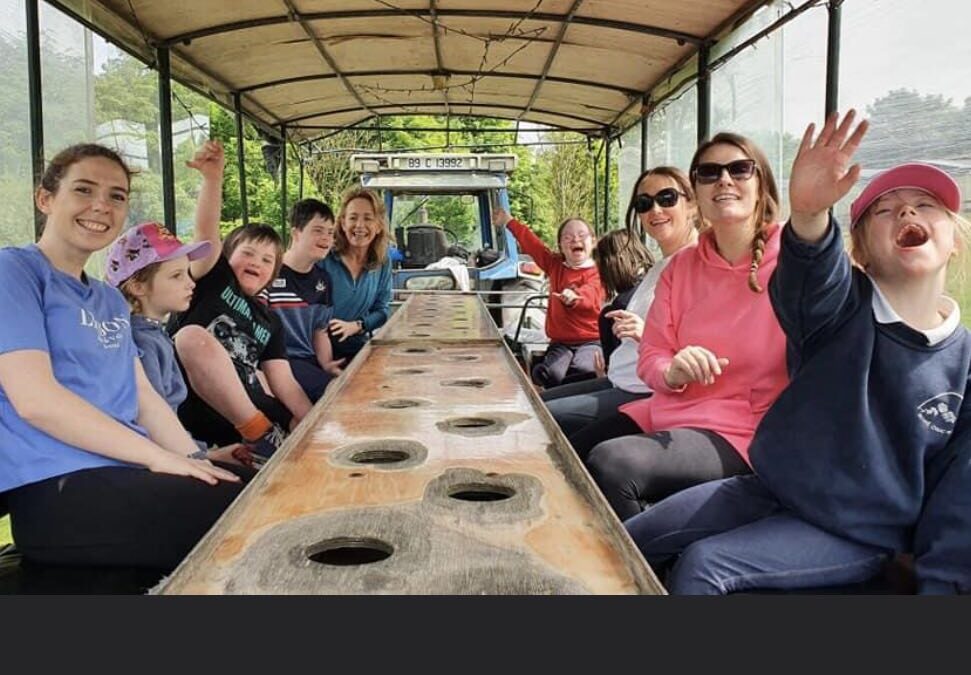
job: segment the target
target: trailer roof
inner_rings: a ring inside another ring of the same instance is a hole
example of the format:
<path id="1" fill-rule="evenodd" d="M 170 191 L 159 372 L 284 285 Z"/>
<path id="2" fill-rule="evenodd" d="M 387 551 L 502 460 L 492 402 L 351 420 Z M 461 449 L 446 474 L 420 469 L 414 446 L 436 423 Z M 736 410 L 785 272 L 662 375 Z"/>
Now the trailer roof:
<path id="1" fill-rule="evenodd" d="M 697 51 L 767 2 L 760 0 L 50 0 L 152 64 L 158 47 L 169 47 L 173 78 L 203 91 L 230 107 L 236 94 L 247 116 L 277 130 L 285 124 L 289 135 L 306 140 L 378 117 L 409 114 L 466 115 L 513 119 L 591 133 L 628 126 L 640 116 L 643 99 L 695 55 Z"/>

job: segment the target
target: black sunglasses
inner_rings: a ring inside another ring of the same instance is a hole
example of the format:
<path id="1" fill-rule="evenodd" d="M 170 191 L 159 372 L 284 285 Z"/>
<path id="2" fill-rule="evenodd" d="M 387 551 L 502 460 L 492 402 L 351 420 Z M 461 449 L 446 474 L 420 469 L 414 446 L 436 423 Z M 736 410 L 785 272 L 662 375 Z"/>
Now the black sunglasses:
<path id="1" fill-rule="evenodd" d="M 697 165 L 694 171 L 694 180 L 699 183 L 704 184 L 713 184 L 719 180 L 723 171 L 727 170 L 730 177 L 734 180 L 748 180 L 754 175 L 756 168 L 756 162 L 752 159 L 742 159 L 723 164 L 709 162 L 701 163 Z"/>
<path id="2" fill-rule="evenodd" d="M 666 188 L 659 191 L 654 195 L 643 193 L 637 195 L 634 202 L 634 210 L 639 214 L 647 212 L 651 210 L 656 202 L 661 208 L 669 208 L 676 205 L 682 193 L 674 188 Z"/>

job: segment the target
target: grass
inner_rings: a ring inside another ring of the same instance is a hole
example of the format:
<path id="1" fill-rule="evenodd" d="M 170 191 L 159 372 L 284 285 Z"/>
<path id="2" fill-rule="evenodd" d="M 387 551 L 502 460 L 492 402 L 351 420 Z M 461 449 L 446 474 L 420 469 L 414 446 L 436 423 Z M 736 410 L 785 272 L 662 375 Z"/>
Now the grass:
<path id="1" fill-rule="evenodd" d="M 0 546 L 7 544 L 12 543 L 12 537 L 10 529 L 10 521 L 9 516 L 0 517 Z"/>

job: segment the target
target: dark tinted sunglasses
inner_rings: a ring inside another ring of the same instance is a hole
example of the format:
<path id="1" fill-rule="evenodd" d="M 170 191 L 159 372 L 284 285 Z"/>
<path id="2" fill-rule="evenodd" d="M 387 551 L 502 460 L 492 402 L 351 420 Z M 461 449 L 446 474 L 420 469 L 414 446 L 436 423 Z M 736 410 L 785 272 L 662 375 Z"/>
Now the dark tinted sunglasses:
<path id="1" fill-rule="evenodd" d="M 634 208 L 636 212 L 640 214 L 650 211 L 653 207 L 655 203 L 662 208 L 669 208 L 676 205 L 682 193 L 673 188 L 666 188 L 659 191 L 654 195 L 643 193 L 637 195 L 634 202 Z"/>
<path id="2" fill-rule="evenodd" d="M 748 180 L 754 175 L 756 167 L 756 162 L 752 159 L 742 159 L 723 164 L 708 162 L 698 164 L 694 171 L 694 178 L 696 182 L 703 184 L 713 184 L 719 180 L 723 171 L 727 170 L 730 177 L 734 180 Z"/>

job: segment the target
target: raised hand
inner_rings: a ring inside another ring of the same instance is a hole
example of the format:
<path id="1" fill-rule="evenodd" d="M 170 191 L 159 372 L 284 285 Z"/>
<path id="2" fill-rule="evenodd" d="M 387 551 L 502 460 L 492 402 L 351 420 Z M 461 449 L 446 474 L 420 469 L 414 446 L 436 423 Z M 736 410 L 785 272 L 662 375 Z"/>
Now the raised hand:
<path id="1" fill-rule="evenodd" d="M 792 221 L 798 235 L 804 239 L 815 240 L 822 236 L 825 230 L 827 210 L 846 195 L 859 177 L 861 169 L 859 164 L 851 164 L 852 158 L 868 128 L 868 121 L 862 120 L 850 135 L 856 113 L 851 109 L 840 122 L 835 112 L 829 116 L 818 137 L 813 141 L 815 125 L 811 124 L 807 127 L 792 167 L 789 186 Z"/>
<path id="2" fill-rule="evenodd" d="M 512 218 L 508 212 L 501 208 L 497 208 L 492 215 L 492 223 L 494 227 L 500 228 L 505 227 Z"/>
<path id="3" fill-rule="evenodd" d="M 722 374 L 722 369 L 729 364 L 729 360 L 725 358 L 720 358 L 706 348 L 699 346 L 687 346 L 679 351 L 674 357 L 671 364 L 664 375 L 666 383 L 673 389 L 678 389 L 690 383 L 695 382 L 706 385 L 714 384 L 716 378 Z"/>
<path id="4" fill-rule="evenodd" d="M 210 140 L 204 143 L 196 152 L 192 159 L 186 162 L 186 166 L 198 170 L 205 178 L 221 180 L 222 178 L 225 162 L 224 151 L 220 141 Z"/>

